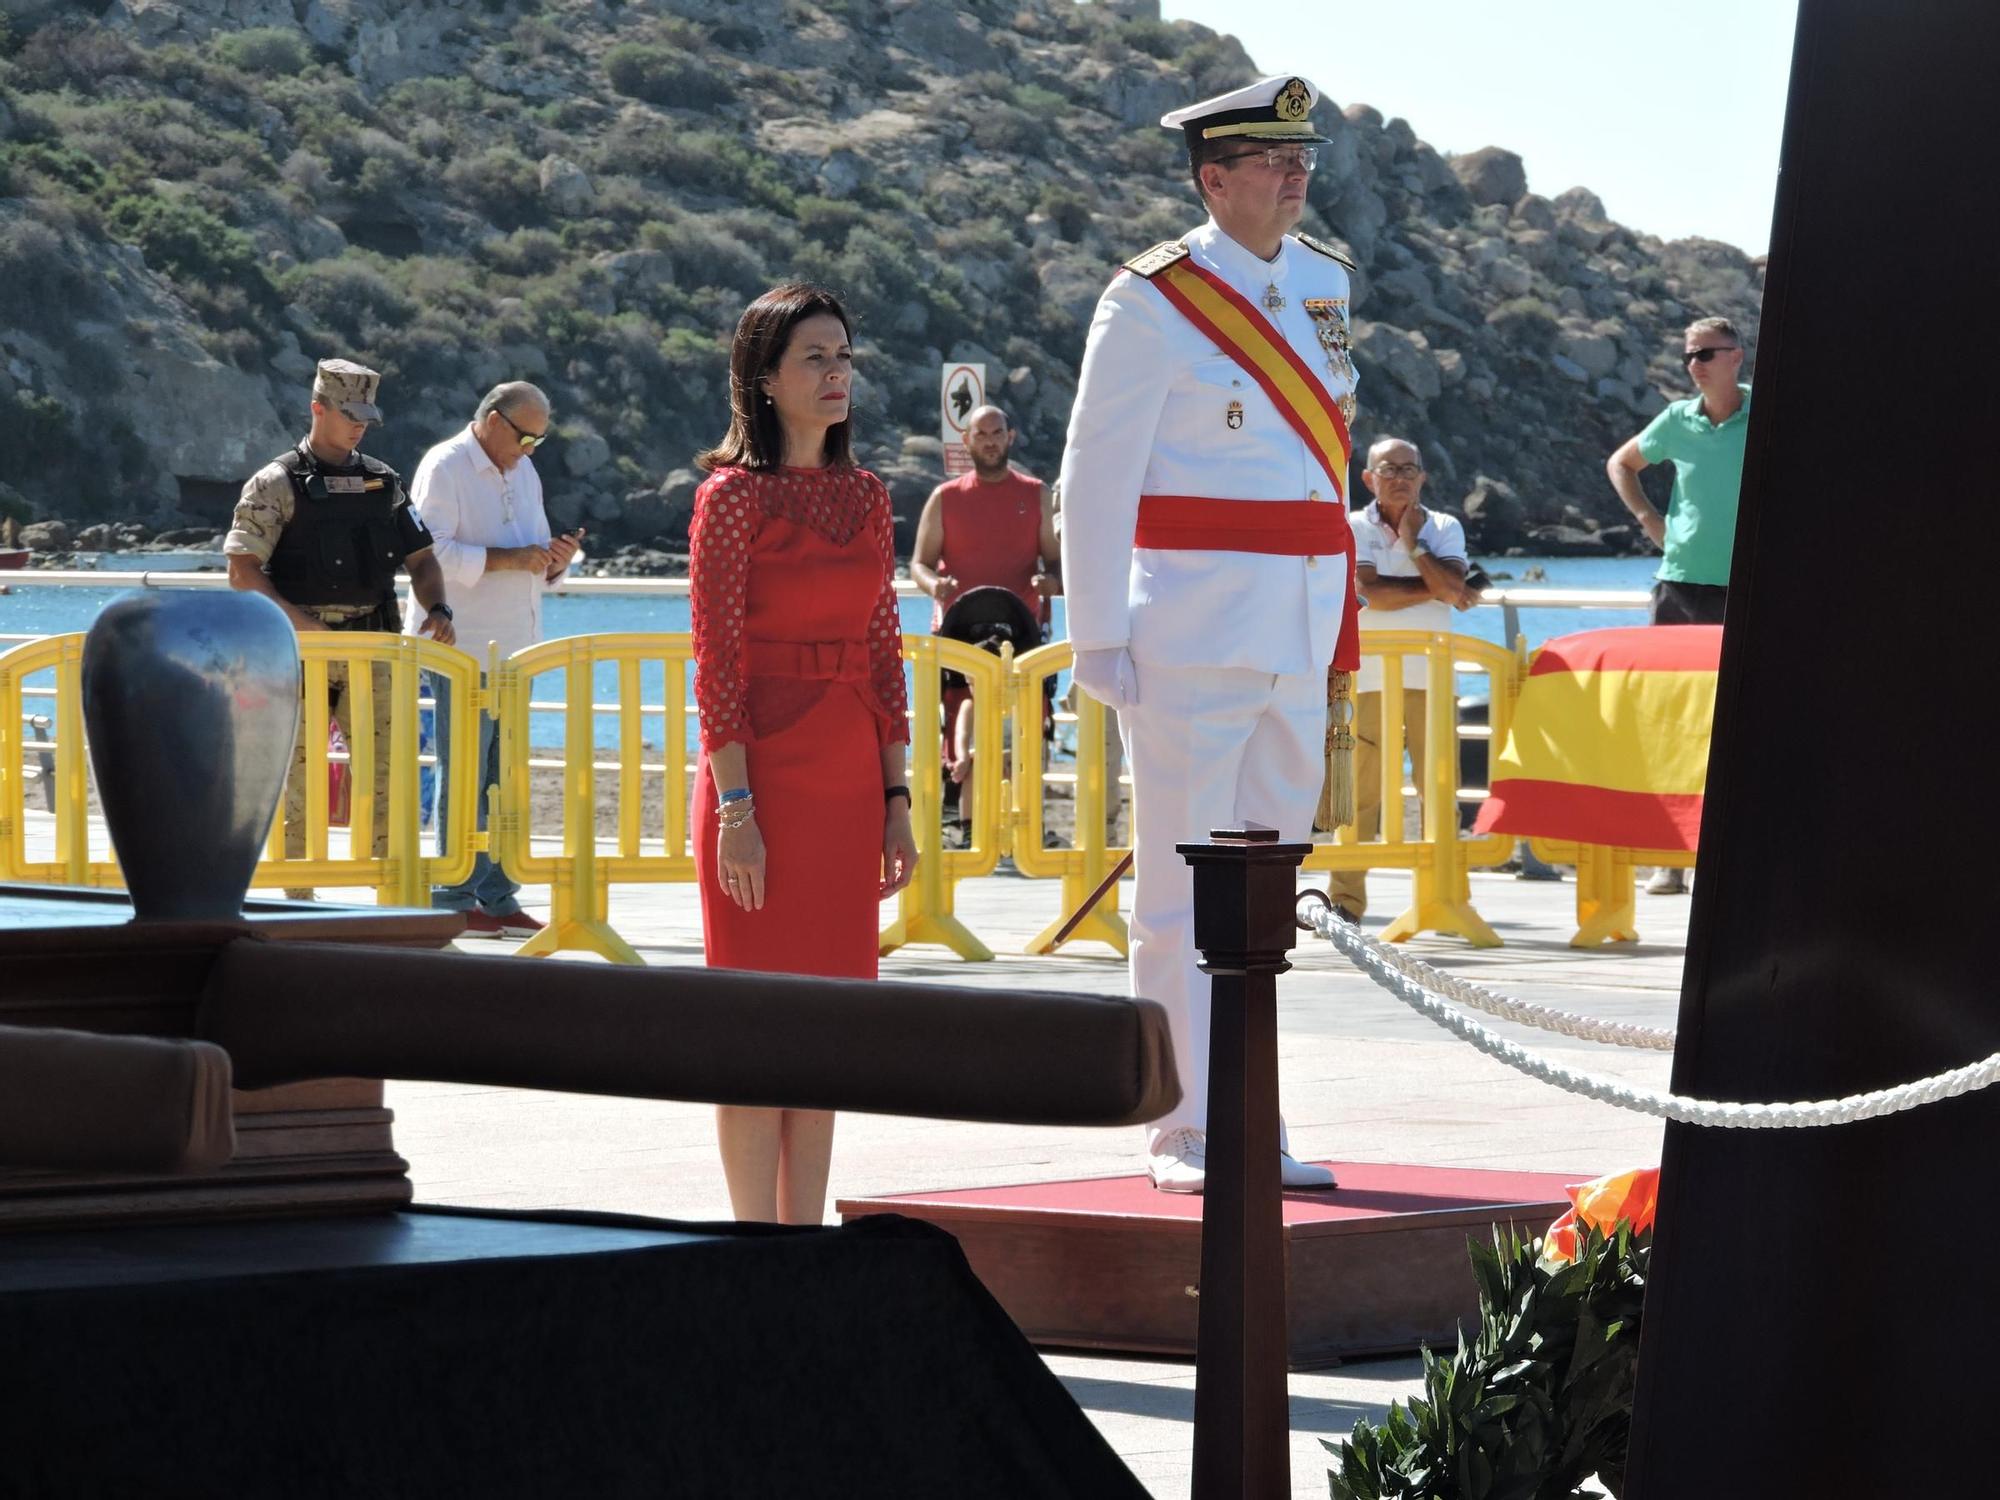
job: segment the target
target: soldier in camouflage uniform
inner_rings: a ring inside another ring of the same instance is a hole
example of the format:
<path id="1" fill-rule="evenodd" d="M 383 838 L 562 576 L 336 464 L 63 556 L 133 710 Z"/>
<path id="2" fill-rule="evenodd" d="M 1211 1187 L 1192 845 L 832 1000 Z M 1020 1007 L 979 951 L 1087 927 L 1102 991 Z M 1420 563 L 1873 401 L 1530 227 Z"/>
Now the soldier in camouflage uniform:
<path id="1" fill-rule="evenodd" d="M 441 570 L 431 551 L 431 536 L 411 508 L 396 471 L 360 453 L 357 445 L 380 413 L 374 402 L 379 375 L 345 359 L 320 362 L 313 387 L 311 430 L 303 442 L 253 475 L 241 491 L 224 546 L 231 586 L 272 598 L 300 632 L 332 629 L 395 632 L 401 627 L 394 575 L 407 566 L 413 597 L 426 612 L 420 631 L 447 645 L 456 640 Z M 375 814 L 371 846 L 374 858 L 386 855 L 391 677 L 385 664 L 372 668 Z M 285 855 L 304 857 L 306 734 L 324 734 L 324 720 L 312 712 L 304 715 L 284 798 Z M 347 666 L 333 662 L 328 668 L 328 709 L 352 746 L 355 742 Z M 291 887 L 286 895 L 310 900 L 312 891 Z"/>

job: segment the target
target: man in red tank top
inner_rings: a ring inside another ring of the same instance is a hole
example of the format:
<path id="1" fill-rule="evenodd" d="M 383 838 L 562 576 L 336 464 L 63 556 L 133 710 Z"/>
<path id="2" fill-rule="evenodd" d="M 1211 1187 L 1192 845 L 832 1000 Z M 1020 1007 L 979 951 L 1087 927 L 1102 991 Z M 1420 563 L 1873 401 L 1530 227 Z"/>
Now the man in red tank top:
<path id="1" fill-rule="evenodd" d="M 1015 434 L 1005 413 L 990 404 L 972 413 L 967 429 L 967 448 L 974 467 L 970 473 L 936 486 L 925 505 L 917 526 L 910 568 L 911 577 L 934 599 L 933 630 L 956 594 L 978 586 L 1003 586 L 1017 593 L 1046 626 L 1046 598 L 1060 592 L 1059 553 L 1049 487 L 1008 463 Z"/>
<path id="2" fill-rule="evenodd" d="M 936 487 L 925 504 L 917 526 L 910 567 L 911 578 L 934 599 L 932 630 L 936 631 L 955 596 L 981 586 L 1007 587 L 1025 602 L 1048 636 L 1048 598 L 1060 592 L 1060 544 L 1054 529 L 1054 508 L 1049 486 L 1011 466 L 1009 458 L 1015 435 L 1006 413 L 989 404 L 970 413 L 965 440 L 973 471 Z M 948 672 L 944 694 L 944 752 L 950 774 L 957 754 L 953 730 L 970 693 L 962 678 Z M 960 825 L 971 820 L 967 763 L 948 784 L 947 802 L 957 790 Z"/>

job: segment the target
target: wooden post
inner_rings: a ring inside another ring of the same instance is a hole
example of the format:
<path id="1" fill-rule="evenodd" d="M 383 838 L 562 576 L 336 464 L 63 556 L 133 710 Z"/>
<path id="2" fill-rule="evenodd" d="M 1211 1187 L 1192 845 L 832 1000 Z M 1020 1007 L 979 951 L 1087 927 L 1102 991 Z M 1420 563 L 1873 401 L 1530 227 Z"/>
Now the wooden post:
<path id="1" fill-rule="evenodd" d="M 1290 967 L 1296 872 L 1311 845 L 1279 842 L 1276 830 L 1252 825 L 1212 832 L 1210 842 L 1176 846 L 1193 868 L 1195 942 L 1212 985 L 1208 1123 L 1196 1371 L 1192 1500 L 1281 1500 L 1290 1494 L 1285 1271 L 1279 1150 L 1275 978 Z"/>

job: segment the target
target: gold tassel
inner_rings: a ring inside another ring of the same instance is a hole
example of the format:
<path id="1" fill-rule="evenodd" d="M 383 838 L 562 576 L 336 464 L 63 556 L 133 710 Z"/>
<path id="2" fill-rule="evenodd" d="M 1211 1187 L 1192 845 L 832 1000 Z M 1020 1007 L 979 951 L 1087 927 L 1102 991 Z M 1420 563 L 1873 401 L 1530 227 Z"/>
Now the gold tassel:
<path id="1" fill-rule="evenodd" d="M 1356 818 L 1354 766 L 1354 729 L 1355 707 L 1352 695 L 1352 674 L 1335 669 L 1328 676 L 1328 725 L 1326 739 L 1327 776 L 1316 825 L 1328 831 L 1353 824 Z"/>

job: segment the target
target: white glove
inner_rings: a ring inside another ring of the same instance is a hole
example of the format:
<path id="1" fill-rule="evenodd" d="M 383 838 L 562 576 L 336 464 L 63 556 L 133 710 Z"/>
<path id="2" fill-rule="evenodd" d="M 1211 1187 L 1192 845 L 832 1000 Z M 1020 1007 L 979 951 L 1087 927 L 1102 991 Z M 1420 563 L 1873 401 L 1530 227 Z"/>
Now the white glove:
<path id="1" fill-rule="evenodd" d="M 1071 671 L 1074 683 L 1109 708 L 1120 709 L 1136 706 L 1140 701 L 1136 668 L 1128 648 L 1116 647 L 1076 652 Z"/>

